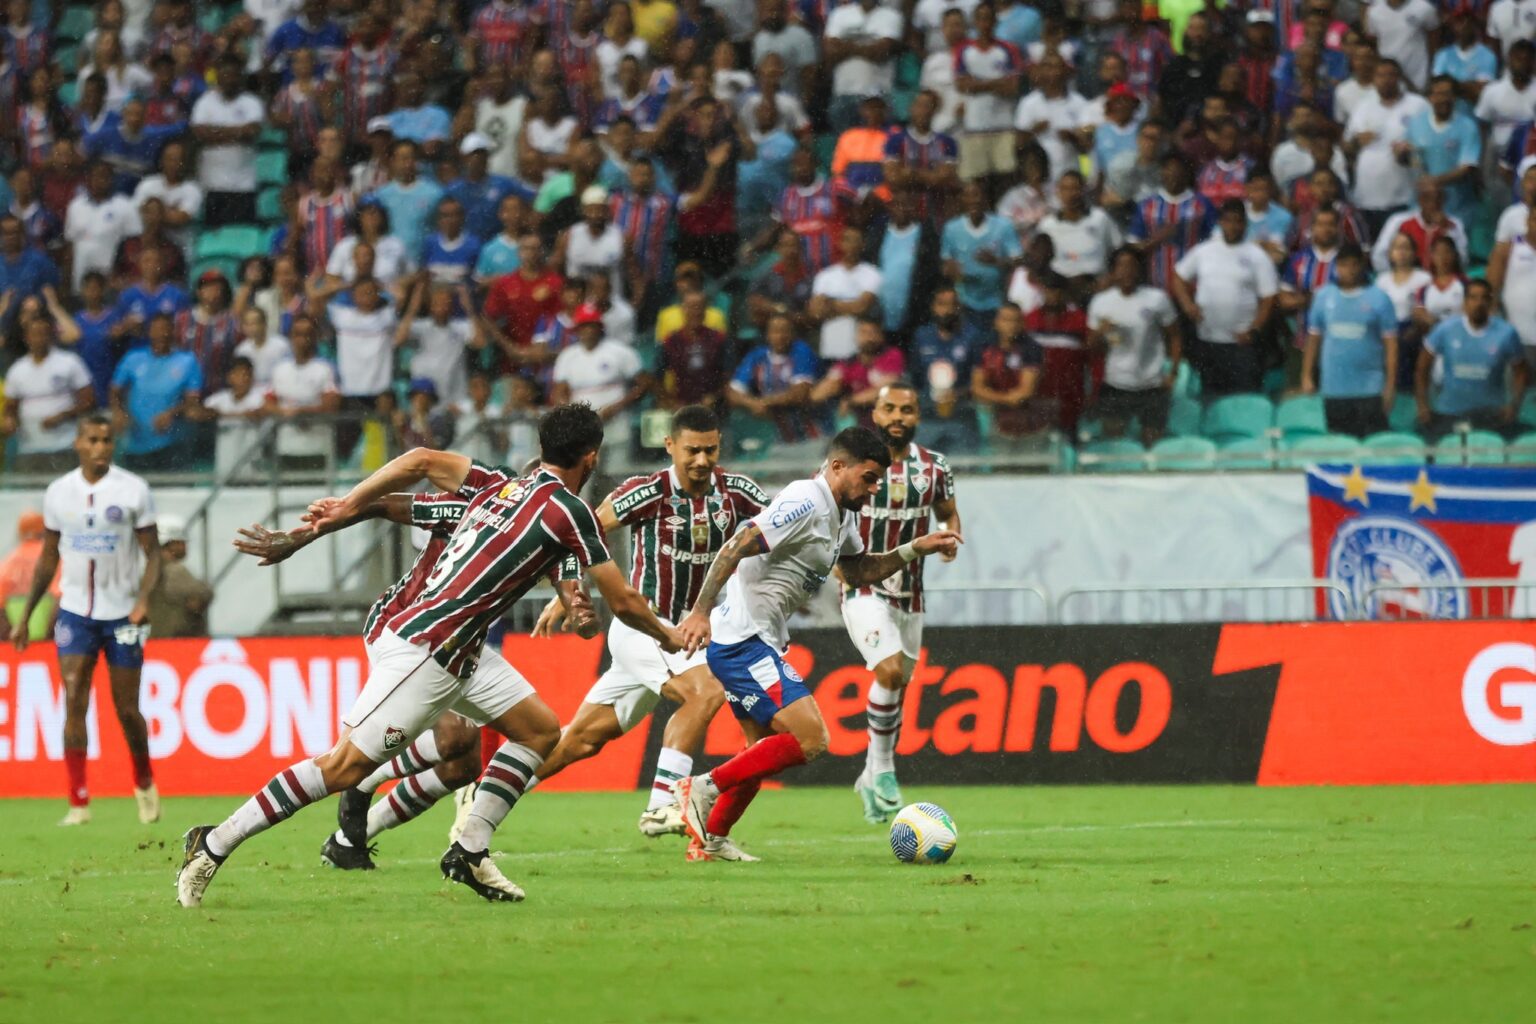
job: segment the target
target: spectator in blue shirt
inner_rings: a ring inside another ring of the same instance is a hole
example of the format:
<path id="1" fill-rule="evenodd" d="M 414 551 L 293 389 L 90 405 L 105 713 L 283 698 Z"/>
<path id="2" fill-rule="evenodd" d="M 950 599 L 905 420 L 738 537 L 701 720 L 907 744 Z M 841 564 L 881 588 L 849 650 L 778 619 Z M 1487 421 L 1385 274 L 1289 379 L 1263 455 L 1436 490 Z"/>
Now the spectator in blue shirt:
<path id="1" fill-rule="evenodd" d="M 59 279 L 57 267 L 41 250 L 27 244 L 24 228 L 20 219 L 8 213 L 0 218 L 0 294 L 10 294 L 10 300 L 2 321 L 8 326 L 23 299 L 32 296 L 50 300 L 50 304 L 56 304 Z"/>
<path id="2" fill-rule="evenodd" d="M 516 270 L 521 266 L 519 239 L 526 233 L 525 224 L 527 205 L 517 194 L 502 197 L 496 213 L 502 230 L 483 245 L 474 269 L 474 276 L 479 283 L 488 284 L 491 280 Z"/>
<path id="3" fill-rule="evenodd" d="M 1030 44 L 1041 40 L 1043 23 L 1040 13 L 1033 7 L 1020 0 L 1003 0 L 997 4 L 997 21 L 994 34 L 998 39 L 1011 44 L 1023 53 Z"/>
<path id="4" fill-rule="evenodd" d="M 103 159 L 114 171 L 113 191 L 119 194 L 132 195 L 142 179 L 154 171 L 158 163 L 161 150 L 167 142 L 185 132 L 187 127 L 184 121 L 162 126 L 147 125 L 145 102 L 134 96 L 122 107 L 121 116 L 83 139 L 82 148 L 87 159 Z"/>
<path id="5" fill-rule="evenodd" d="M 1351 242 L 1341 248 L 1335 262 L 1337 281 L 1316 293 L 1310 308 L 1301 379 L 1302 392 L 1322 394 L 1328 430 L 1361 437 L 1387 429 L 1389 412 L 1395 400 L 1397 365 L 1397 318 L 1391 299 L 1378 287 L 1365 283 L 1365 255 L 1359 246 Z M 1314 382 L 1313 371 L 1320 366 L 1320 380 Z"/>
<path id="6" fill-rule="evenodd" d="M 1491 315 L 1494 294 L 1489 283 L 1478 278 L 1466 284 L 1462 316 L 1445 319 L 1429 333 L 1416 365 L 1415 388 L 1419 422 L 1433 439 L 1450 432 L 1460 422 L 1469 422 L 1472 428 L 1511 433 L 1530 377 L 1519 335 L 1507 321 Z"/>
<path id="7" fill-rule="evenodd" d="M 111 382 L 116 367 L 126 348 L 126 343 L 117 329 L 118 319 L 116 308 L 107 303 L 107 283 L 105 275 L 98 271 L 90 271 L 83 277 L 80 292 L 82 308 L 71 317 L 78 333 L 73 349 L 86 365 L 91 377 L 97 408 L 107 408 L 110 403 Z"/>
<path id="8" fill-rule="evenodd" d="M 940 284 L 931 297 L 929 320 L 914 331 L 909 362 L 918 387 L 924 418 L 925 444 L 942 450 L 973 448 L 980 437 L 968 398 L 973 369 L 988 340 L 985 333 L 963 319 L 957 292 L 952 284 Z"/>
<path id="9" fill-rule="evenodd" d="M 127 288 L 120 294 L 114 310 L 118 337 L 141 338 L 150 320 L 159 315 L 174 317 L 179 313 L 192 307 L 191 298 L 185 289 L 165 279 L 164 255 L 158 248 L 147 248 L 139 256 L 139 282 Z"/>
<path id="10" fill-rule="evenodd" d="M 437 209 L 436 222 L 438 230 L 427 237 L 421 251 L 421 265 L 433 283 L 454 286 L 468 283 L 476 265 L 481 247 L 479 239 L 464 230 L 465 212 L 463 205 L 450 195 L 440 201 Z"/>
<path id="11" fill-rule="evenodd" d="M 198 411 L 203 376 L 196 357 L 186 350 L 173 350 L 174 326 L 170 316 L 156 315 L 148 325 L 149 347 L 131 350 L 118 365 L 112 377 L 112 406 L 118 432 L 123 438 L 124 467 L 143 472 L 170 469 L 185 461 L 185 427 Z"/>
<path id="12" fill-rule="evenodd" d="M 1022 250 L 1017 231 L 1007 220 L 989 211 L 985 189 L 978 180 L 965 183 L 961 193 L 962 216 L 952 219 L 945 225 L 941 241 L 941 253 L 945 276 L 956 284 L 959 299 L 967 315 L 980 326 L 988 325 L 1003 300 L 1005 283 L 1013 262 L 1021 258 Z"/>
<path id="13" fill-rule="evenodd" d="M 429 222 L 444 194 L 442 188 L 433 180 L 418 177 L 418 147 L 411 141 L 398 141 L 392 145 L 390 152 L 391 181 L 370 195 L 387 213 L 392 234 L 400 240 L 412 258 L 419 256 Z"/>
<path id="14" fill-rule="evenodd" d="M 325 0 L 305 0 L 298 16 L 282 23 L 268 41 L 264 58 L 267 65 L 282 71 L 285 84 L 289 79 L 287 63 L 292 52 L 308 49 L 315 52 L 318 73 L 322 75 L 347 44 L 345 33 L 339 24 L 327 20 Z"/>
<path id="15" fill-rule="evenodd" d="M 819 363 L 814 351 L 807 342 L 796 337 L 794 322 L 789 313 L 775 312 L 769 316 L 765 328 L 765 342 L 748 352 L 739 364 L 727 390 L 728 404 L 752 417 L 772 422 L 781 441 L 790 442 L 815 439 L 822 434 L 822 426 L 812 411 L 810 397 L 812 388 L 819 375 Z"/>
<path id="16" fill-rule="evenodd" d="M 1413 147 L 1423 174 L 1444 189 L 1447 212 L 1465 224 L 1473 223 L 1478 213 L 1479 199 L 1477 190 L 1482 152 L 1482 135 L 1477 123 L 1472 117 L 1457 110 L 1457 81 L 1449 76 L 1439 74 L 1431 81 L 1428 94 L 1430 109 L 1411 118 L 1406 125 L 1407 140 Z"/>
<path id="17" fill-rule="evenodd" d="M 1483 21 L 1472 6 L 1456 6 L 1451 15 L 1454 40 L 1436 52 L 1433 59 L 1432 72 L 1434 76 L 1449 76 L 1458 83 L 1458 94 L 1463 104 L 1471 105 L 1475 104 L 1483 88 L 1498 76 L 1499 64 L 1497 56 L 1482 40 Z"/>
<path id="18" fill-rule="evenodd" d="M 427 102 L 423 82 L 418 74 L 407 72 L 396 79 L 396 107 L 387 115 L 394 138 L 418 143 L 427 158 L 434 161 L 444 153 L 446 144 L 451 135 L 451 116 L 443 107 Z"/>
<path id="19" fill-rule="evenodd" d="M 473 131 L 462 140 L 459 149 L 463 162 L 463 175 L 446 189 L 446 194 L 463 205 L 466 231 L 478 239 L 491 239 L 497 232 L 499 224 L 499 208 L 504 198 L 510 195 L 520 195 L 531 201 L 533 193 L 507 177 L 488 173 L 489 156 L 493 147 L 490 138 Z"/>

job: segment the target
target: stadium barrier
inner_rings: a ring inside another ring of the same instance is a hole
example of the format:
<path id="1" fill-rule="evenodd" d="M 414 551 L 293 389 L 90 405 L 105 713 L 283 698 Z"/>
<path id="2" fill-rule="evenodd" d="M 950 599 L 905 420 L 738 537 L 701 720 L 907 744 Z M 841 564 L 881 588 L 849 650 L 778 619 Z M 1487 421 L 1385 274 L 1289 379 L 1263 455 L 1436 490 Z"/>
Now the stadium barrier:
<path id="1" fill-rule="evenodd" d="M 1127 783 L 1392 784 L 1536 781 L 1536 625 L 1520 621 L 932 628 L 905 699 L 905 723 L 899 745 L 904 779 L 911 783 Z M 361 645 L 353 637 L 150 641 L 141 706 L 150 724 L 160 785 L 167 794 L 245 794 L 298 757 L 328 750 L 367 670 Z M 22 655 L 0 654 L 0 797 L 61 795 L 63 700 L 52 645 L 37 645 Z M 830 729 L 829 756 L 789 776 L 790 784 L 849 784 L 865 751 L 864 698 L 870 677 L 840 629 L 800 632 L 788 656 L 815 694 Z M 562 719 L 568 719 L 603 666 L 602 640 L 511 636 L 504 652 L 537 686 Z M 634 789 L 645 779 L 660 743 L 665 713 L 550 782 L 549 789 Z M 130 774 L 103 673 L 99 671 L 90 720 L 93 792 L 125 796 Z M 708 731 L 706 758 L 716 761 L 740 749 L 740 732 L 723 712 Z"/>

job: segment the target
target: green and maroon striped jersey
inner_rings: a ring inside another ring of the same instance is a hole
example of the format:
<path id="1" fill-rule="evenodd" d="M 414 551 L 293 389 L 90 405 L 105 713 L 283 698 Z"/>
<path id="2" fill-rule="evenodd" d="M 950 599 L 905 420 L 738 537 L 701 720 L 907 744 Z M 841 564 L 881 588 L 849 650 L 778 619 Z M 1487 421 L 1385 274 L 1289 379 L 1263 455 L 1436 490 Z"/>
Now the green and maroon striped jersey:
<path id="1" fill-rule="evenodd" d="M 422 646 L 448 671 L 462 678 L 472 674 L 489 625 L 568 556 L 573 556 L 582 571 L 611 559 L 596 517 L 591 508 L 549 471 L 541 469 L 531 475 L 482 490 L 471 499 L 445 550 L 439 557 L 415 601 L 389 619 L 385 626 L 406 641 Z"/>
<path id="2" fill-rule="evenodd" d="M 866 551 L 872 554 L 889 552 L 931 531 L 934 505 L 955 498 L 953 476 L 944 455 L 913 443 L 904 458 L 893 462 L 887 471 L 876 494 L 861 510 L 859 524 Z M 858 589 L 845 588 L 844 596 L 855 594 L 879 596 L 902 611 L 923 612 L 922 575 L 924 559 L 918 559 L 878 584 Z"/>

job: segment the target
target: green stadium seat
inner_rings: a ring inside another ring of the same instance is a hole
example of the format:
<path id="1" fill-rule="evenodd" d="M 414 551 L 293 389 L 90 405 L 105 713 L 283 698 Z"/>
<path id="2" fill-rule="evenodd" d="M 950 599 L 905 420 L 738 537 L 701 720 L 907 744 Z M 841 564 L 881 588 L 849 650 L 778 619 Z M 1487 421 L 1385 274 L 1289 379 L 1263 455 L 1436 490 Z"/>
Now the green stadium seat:
<path id="1" fill-rule="evenodd" d="M 1166 437 L 1155 443 L 1151 450 L 1153 468 L 1157 470 L 1188 471 L 1210 471 L 1216 467 L 1217 446 L 1214 442 L 1202 437 Z"/>
<path id="2" fill-rule="evenodd" d="M 221 257 L 198 259 L 193 266 L 189 280 L 195 283 L 206 271 L 213 270 L 221 272 L 233 287 L 238 284 L 240 263 L 238 259 Z"/>
<path id="3" fill-rule="evenodd" d="M 920 82 L 922 67 L 922 59 L 915 53 L 909 51 L 901 54 L 898 60 L 896 74 L 896 83 L 898 87 L 915 88 Z"/>
<path id="4" fill-rule="evenodd" d="M 1279 462 L 1280 468 L 1295 469 L 1303 468 L 1312 463 L 1353 463 L 1359 461 L 1362 447 L 1358 439 L 1347 435 L 1327 434 L 1323 435 L 1298 438 L 1292 441 L 1282 441 Z"/>
<path id="5" fill-rule="evenodd" d="M 257 153 L 256 164 L 258 182 L 262 185 L 281 185 L 287 183 L 288 178 L 287 155 L 285 151 L 269 151 Z"/>
<path id="6" fill-rule="evenodd" d="M 53 51 L 53 62 L 67 75 L 74 75 L 78 70 L 79 47 L 72 45 L 62 45 Z"/>
<path id="7" fill-rule="evenodd" d="M 1536 465 L 1536 431 L 1520 435 L 1506 446 L 1506 460 L 1509 465 L 1516 466 L 1531 466 Z"/>
<path id="8" fill-rule="evenodd" d="M 1217 468 L 1223 470 L 1268 470 L 1275 467 L 1275 453 L 1268 438 L 1240 438 L 1221 445 L 1217 457 Z"/>
<path id="9" fill-rule="evenodd" d="M 1388 418 L 1390 430 L 1399 432 L 1414 433 L 1418 428 L 1416 399 L 1410 395 L 1397 395 Z"/>
<path id="10" fill-rule="evenodd" d="M 1274 421 L 1274 409 L 1269 399 L 1262 395 L 1252 394 L 1240 394 L 1223 397 L 1214 401 L 1206 408 L 1201 427 L 1202 434 L 1218 443 L 1242 437 L 1260 437 L 1266 434 Z"/>
<path id="11" fill-rule="evenodd" d="M 197 240 L 196 255 L 198 259 L 213 258 L 229 258 L 237 261 L 266 252 L 262 230 L 256 226 L 234 225 L 203 233 Z"/>
<path id="12" fill-rule="evenodd" d="M 257 141 L 260 148 L 272 150 L 279 149 L 286 149 L 288 144 L 288 136 L 284 130 L 273 125 L 269 124 L 263 126 Z"/>
<path id="13" fill-rule="evenodd" d="M 819 169 L 824 173 L 829 174 L 838 136 L 834 133 L 823 133 L 815 137 L 813 147 Z"/>
<path id="14" fill-rule="evenodd" d="M 1181 361 L 1175 374 L 1175 382 L 1173 393 L 1175 397 L 1183 396 L 1198 397 L 1201 390 L 1201 384 L 1198 375 L 1192 370 L 1188 361 Z"/>
<path id="15" fill-rule="evenodd" d="M 1503 465 L 1507 459 L 1502 438 L 1498 434 L 1487 431 L 1473 430 L 1464 435 L 1454 433 L 1443 438 L 1435 447 L 1435 460 L 1438 465 Z"/>
<path id="16" fill-rule="evenodd" d="M 1368 436 L 1362 443 L 1363 452 L 1361 458 L 1373 465 L 1417 465 L 1426 462 L 1426 452 L 1424 442 L 1416 435 L 1403 432 L 1385 431 Z"/>
<path id="17" fill-rule="evenodd" d="M 728 418 L 727 429 L 733 451 L 740 457 L 762 457 L 768 455 L 779 441 L 778 431 L 772 423 L 739 410 L 733 410 Z"/>
<path id="18" fill-rule="evenodd" d="M 1167 432 L 1174 437 L 1199 436 L 1203 411 L 1197 399 L 1178 394 L 1176 389 L 1170 405 Z"/>
<path id="19" fill-rule="evenodd" d="M 94 26 L 94 10 L 89 6 L 69 6 L 60 16 L 54 32 L 55 38 L 78 41 L 84 38 Z"/>
<path id="20" fill-rule="evenodd" d="M 1536 391 L 1528 391 L 1524 398 L 1517 417 L 1518 423 L 1524 426 L 1536 428 Z"/>
<path id="21" fill-rule="evenodd" d="M 277 187 L 269 187 L 262 190 L 258 195 L 257 208 L 257 215 L 259 220 L 264 223 L 269 224 L 280 222 L 283 216 L 281 206 L 281 189 Z"/>
<path id="22" fill-rule="evenodd" d="M 1282 436 L 1288 438 L 1322 435 L 1328 433 L 1322 397 L 1314 395 L 1301 395 L 1286 399 L 1277 406 L 1275 413 L 1275 427 L 1280 430 Z"/>
<path id="23" fill-rule="evenodd" d="M 79 84 L 77 79 L 71 78 L 60 85 L 57 91 L 60 102 L 66 107 L 75 107 L 78 98 Z"/>
<path id="24" fill-rule="evenodd" d="M 1138 441 L 1125 438 L 1095 441 L 1079 447 L 1077 468 L 1084 473 L 1113 473 L 1136 472 L 1147 469 L 1146 451 Z"/>

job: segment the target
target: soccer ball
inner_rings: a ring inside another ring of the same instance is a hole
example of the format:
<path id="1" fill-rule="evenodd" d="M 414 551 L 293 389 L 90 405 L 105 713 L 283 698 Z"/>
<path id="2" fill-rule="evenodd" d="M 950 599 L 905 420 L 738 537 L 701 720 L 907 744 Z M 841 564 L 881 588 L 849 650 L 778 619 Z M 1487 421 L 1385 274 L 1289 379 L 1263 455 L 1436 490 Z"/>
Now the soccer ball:
<path id="1" fill-rule="evenodd" d="M 897 813 L 890 828 L 890 844 L 897 859 L 904 863 L 935 864 L 947 862 L 954 852 L 957 840 L 957 829 L 952 819 L 943 809 L 932 803 L 910 804 Z"/>

